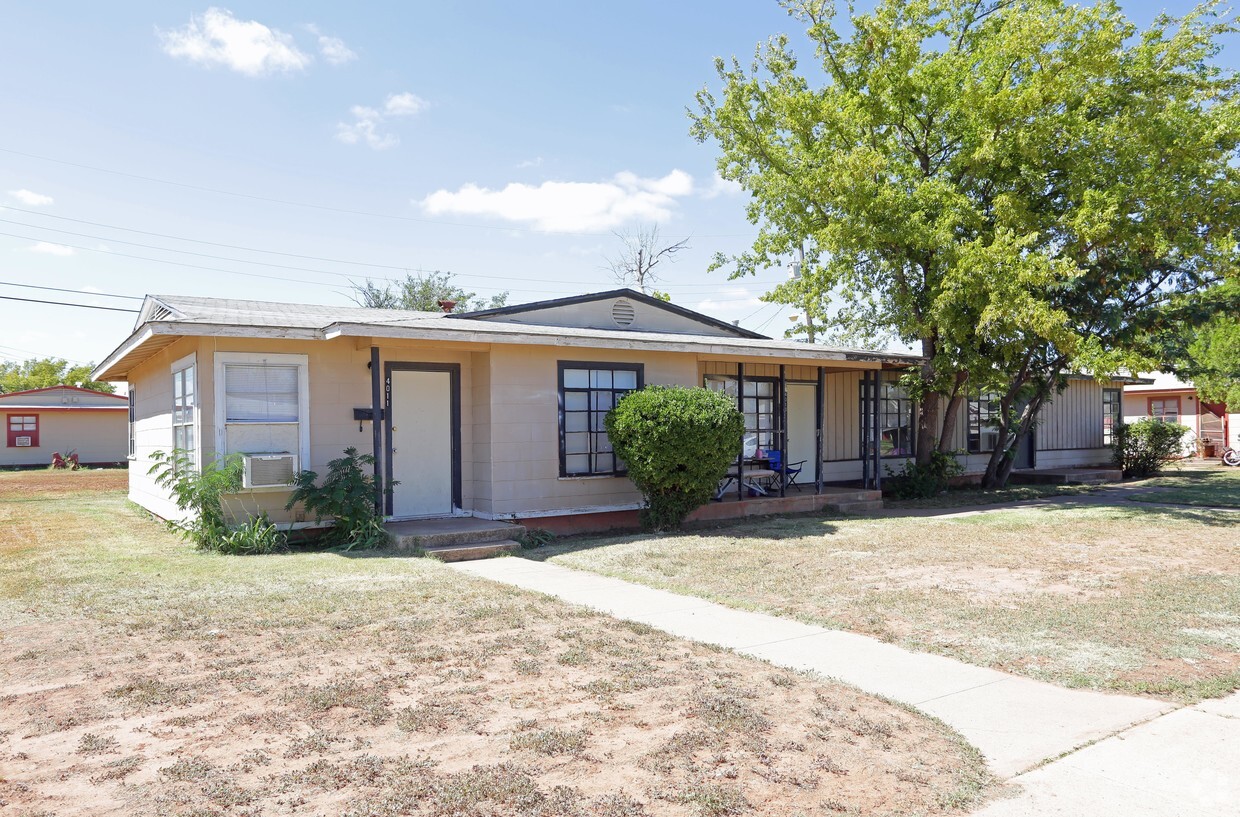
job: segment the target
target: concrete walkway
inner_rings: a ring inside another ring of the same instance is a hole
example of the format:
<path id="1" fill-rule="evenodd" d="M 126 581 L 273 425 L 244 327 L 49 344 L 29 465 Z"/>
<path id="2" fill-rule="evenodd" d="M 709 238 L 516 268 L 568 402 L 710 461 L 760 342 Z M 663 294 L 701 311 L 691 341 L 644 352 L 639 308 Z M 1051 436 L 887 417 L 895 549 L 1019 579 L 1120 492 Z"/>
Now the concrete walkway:
<path id="1" fill-rule="evenodd" d="M 1209 701 L 1162 716 L 1013 779 L 1021 787 L 1014 798 L 995 801 L 975 813 L 973 817 L 1049 817 L 1053 815 L 1089 815 L 1095 817 L 1235 817 L 1240 811 L 1240 692 L 1221 700 Z"/>
<path id="2" fill-rule="evenodd" d="M 458 570 L 580 604 L 620 618 L 648 624 L 674 635 L 724 647 L 796 670 L 808 670 L 911 705 L 946 722 L 983 753 L 995 774 L 1008 779 L 1058 756 L 1170 711 L 1174 706 L 1151 700 L 1067 689 L 933 655 L 914 652 L 861 635 L 809 625 L 764 614 L 736 610 L 696 598 L 659 590 L 585 572 L 516 557 L 454 564 Z M 1050 813 L 1012 811 L 997 814 Z"/>

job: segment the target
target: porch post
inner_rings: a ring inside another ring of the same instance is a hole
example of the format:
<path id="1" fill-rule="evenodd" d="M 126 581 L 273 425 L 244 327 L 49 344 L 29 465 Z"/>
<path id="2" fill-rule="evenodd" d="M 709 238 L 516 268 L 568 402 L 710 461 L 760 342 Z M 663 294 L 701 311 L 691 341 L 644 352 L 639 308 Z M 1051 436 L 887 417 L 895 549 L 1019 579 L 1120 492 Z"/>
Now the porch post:
<path id="1" fill-rule="evenodd" d="M 744 456 L 744 430 L 737 462 L 738 466 L 737 479 L 738 501 L 744 501 L 744 480 L 743 476 Z M 737 406 L 744 418 L 744 370 L 743 363 L 737 362 Z"/>
<path id="2" fill-rule="evenodd" d="M 874 459 L 873 488 L 881 491 L 881 435 L 882 431 L 880 406 L 881 370 L 876 370 L 873 374 L 873 427 L 872 431 L 874 439 Z"/>
<path id="3" fill-rule="evenodd" d="M 374 464 L 375 504 L 377 513 L 382 517 L 384 508 L 383 499 L 382 470 L 383 445 L 381 424 L 383 411 L 382 400 L 382 379 L 379 347 L 373 345 L 370 350 L 371 356 L 370 364 L 372 411 L 372 435 Z"/>
<path id="4" fill-rule="evenodd" d="M 779 365 L 779 410 L 778 419 L 780 427 L 779 431 L 780 459 L 783 472 L 780 476 L 780 498 L 784 497 L 786 492 L 785 481 L 788 465 L 787 440 L 787 413 L 786 368 L 784 364 Z"/>
<path id="5" fill-rule="evenodd" d="M 825 398 L 825 370 L 820 365 L 817 369 L 817 383 L 815 407 L 816 419 L 815 483 L 815 494 L 821 494 L 823 487 L 824 428 Z"/>
<path id="6" fill-rule="evenodd" d="M 871 414 L 869 407 L 869 384 L 870 374 L 869 370 L 863 370 L 859 388 L 860 398 L 859 402 L 860 424 L 860 456 L 862 468 L 862 487 L 868 489 L 870 484 L 869 472 L 870 464 L 870 456 L 869 445 L 870 437 L 869 426 Z"/>

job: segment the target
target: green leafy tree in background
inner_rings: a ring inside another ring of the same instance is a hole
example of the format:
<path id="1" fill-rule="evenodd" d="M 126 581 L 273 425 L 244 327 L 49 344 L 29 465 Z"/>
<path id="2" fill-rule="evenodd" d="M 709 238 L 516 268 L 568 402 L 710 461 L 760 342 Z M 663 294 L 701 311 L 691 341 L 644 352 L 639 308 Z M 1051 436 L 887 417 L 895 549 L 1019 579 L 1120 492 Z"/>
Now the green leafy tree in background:
<path id="1" fill-rule="evenodd" d="M 452 301 L 456 303 L 455 312 L 475 311 L 506 306 L 508 293 L 504 292 L 487 299 L 478 297 L 472 292 L 468 292 L 454 283 L 452 272 L 436 272 L 408 274 L 401 282 L 380 286 L 369 279 L 361 284 L 353 283 L 353 301 L 364 307 L 440 312 L 439 300 Z"/>
<path id="2" fill-rule="evenodd" d="M 836 26 L 836 5 L 823 0 L 784 3 L 815 44 L 822 82 L 807 80 L 783 35 L 771 38 L 748 68 L 718 60 L 722 94 L 700 91 L 692 117 L 694 137 L 719 144 L 719 173 L 749 190 L 748 217 L 761 228 L 750 250 L 714 261 L 741 277 L 775 266 L 804 246 L 801 278 L 769 293 L 848 333 L 870 337 L 888 331 L 926 356 L 910 389 L 919 400 L 917 462 L 954 449 L 955 419 L 970 391 L 999 394 L 1002 442 L 987 466 L 986 485 L 1005 483 L 1020 439 L 1032 429 L 1038 410 L 1062 388 L 1073 370 L 1103 375 L 1151 364 L 1147 336 L 1174 312 L 1191 322 L 1189 305 L 1235 270 L 1240 178 L 1235 163 L 1240 137 L 1236 78 L 1213 65 L 1220 37 L 1237 30 L 1212 1 L 1179 20 L 1163 17 L 1139 33 L 1112 1 L 1081 9 L 1056 0 L 880 0 L 872 14 L 849 13 L 848 25 Z"/>
<path id="3" fill-rule="evenodd" d="M 89 364 L 75 366 L 63 359 L 49 357 L 16 362 L 0 363 L 0 394 L 63 385 L 70 385 L 106 393 L 112 393 L 116 390 L 111 384 L 91 380 L 90 375 L 95 365 Z"/>

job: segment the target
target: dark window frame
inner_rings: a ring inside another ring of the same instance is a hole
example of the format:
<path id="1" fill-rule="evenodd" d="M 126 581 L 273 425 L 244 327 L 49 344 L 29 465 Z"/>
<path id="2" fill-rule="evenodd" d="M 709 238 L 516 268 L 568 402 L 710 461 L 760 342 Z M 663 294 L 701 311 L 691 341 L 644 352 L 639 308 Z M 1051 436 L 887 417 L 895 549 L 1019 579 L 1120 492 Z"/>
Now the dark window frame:
<path id="1" fill-rule="evenodd" d="M 967 422 L 966 427 L 966 449 L 969 454 L 986 454 L 993 453 L 995 445 L 983 449 L 981 442 L 983 428 L 998 425 L 993 421 L 1000 416 L 999 397 L 994 391 L 967 396 L 966 405 Z M 993 438 L 997 445 L 998 439 L 997 432 Z M 983 418 L 987 421 L 984 425 Z"/>
<path id="2" fill-rule="evenodd" d="M 917 409 L 916 402 L 899 383 L 900 372 L 882 371 L 879 378 L 878 399 L 880 409 L 878 416 L 880 439 L 880 458 L 885 459 L 908 459 L 914 457 L 916 453 Z M 892 420 L 907 420 L 908 438 L 907 446 L 902 449 L 893 444 L 890 450 L 897 453 L 882 453 L 882 431 L 888 428 L 900 428 L 904 426 L 891 425 Z M 859 388 L 859 434 L 861 435 L 858 459 L 864 459 L 871 448 L 864 436 L 864 429 L 868 426 L 864 421 L 865 411 L 873 411 L 873 406 L 867 397 L 865 388 Z M 886 406 L 893 402 L 897 405 L 894 412 L 886 410 Z M 893 396 L 887 395 L 888 390 L 901 392 Z"/>
<path id="3" fill-rule="evenodd" d="M 1119 388 L 1102 388 L 1102 403 L 1103 416 L 1102 439 L 1104 446 L 1110 446 L 1114 444 L 1115 427 L 1122 423 L 1123 414 L 1122 407 L 1123 391 Z"/>
<path id="4" fill-rule="evenodd" d="M 754 434 L 757 439 L 753 458 L 764 459 L 757 456 L 757 452 L 781 451 L 784 444 L 782 441 L 783 431 L 780 426 L 783 408 L 783 400 L 780 393 L 778 377 L 750 375 L 746 374 L 743 379 L 743 390 L 747 391 L 758 384 L 767 384 L 771 386 L 771 395 L 746 394 L 740 395 L 738 405 L 742 412 L 745 424 L 741 445 L 743 451 L 744 437 Z M 703 386 L 708 389 L 712 388 L 710 383 L 738 383 L 739 379 L 738 375 L 726 374 L 706 374 L 703 378 Z M 761 416 L 769 416 L 770 422 L 768 428 L 762 428 L 760 421 Z M 760 410 L 763 400 L 770 403 L 770 411 Z M 747 400 L 755 401 L 754 412 L 748 411 Z M 738 395 L 727 393 L 726 389 L 721 393 L 730 398 L 736 400 Z M 750 420 L 752 416 L 755 420 L 751 426 Z M 763 443 L 764 436 L 768 442 Z"/>
<path id="5" fill-rule="evenodd" d="M 612 396 L 611 402 L 612 406 L 624 395 L 644 388 L 644 363 L 623 363 L 604 361 L 557 361 L 558 433 L 559 446 L 558 457 L 560 478 L 585 478 L 602 476 L 619 477 L 627 476 L 627 468 L 621 468 L 619 459 L 614 453 L 595 450 L 596 434 L 606 435 L 605 431 L 595 428 L 591 417 L 602 412 L 593 408 L 596 402 L 592 394 L 606 392 Z M 567 464 L 566 416 L 570 413 L 584 413 L 587 417 L 586 431 L 590 450 L 585 454 L 591 458 L 591 471 L 568 473 Z M 618 371 L 634 372 L 636 376 L 636 389 L 617 389 L 613 387 L 565 387 L 565 371 L 573 369 L 601 370 Z M 566 409 L 566 393 L 586 393 L 587 409 L 570 411 Z M 612 453 L 613 468 L 609 471 L 594 471 L 594 457 L 604 453 Z"/>

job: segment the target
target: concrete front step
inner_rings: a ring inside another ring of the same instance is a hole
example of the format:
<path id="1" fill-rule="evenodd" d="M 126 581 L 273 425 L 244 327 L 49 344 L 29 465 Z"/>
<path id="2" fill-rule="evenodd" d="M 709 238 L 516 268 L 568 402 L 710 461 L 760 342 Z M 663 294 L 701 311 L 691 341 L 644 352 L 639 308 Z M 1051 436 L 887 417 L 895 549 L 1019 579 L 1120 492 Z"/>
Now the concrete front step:
<path id="1" fill-rule="evenodd" d="M 471 517 L 446 518 L 390 522 L 385 526 L 392 538 L 394 547 L 405 550 L 446 548 L 512 540 L 525 534 L 525 527 L 504 522 L 499 522 Z"/>
<path id="2" fill-rule="evenodd" d="M 1010 482 L 1016 484 L 1069 484 L 1092 485 L 1111 483 L 1122 481 L 1122 471 L 1116 468 L 1100 467 L 1071 468 L 1036 470 L 1018 470 L 1011 473 Z"/>
<path id="3" fill-rule="evenodd" d="M 521 544 L 511 540 L 496 540 L 478 543 L 457 545 L 435 546 L 424 549 L 425 556 L 433 557 L 445 562 L 467 561 L 488 558 L 498 555 L 517 552 L 521 549 Z"/>

